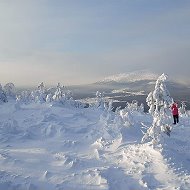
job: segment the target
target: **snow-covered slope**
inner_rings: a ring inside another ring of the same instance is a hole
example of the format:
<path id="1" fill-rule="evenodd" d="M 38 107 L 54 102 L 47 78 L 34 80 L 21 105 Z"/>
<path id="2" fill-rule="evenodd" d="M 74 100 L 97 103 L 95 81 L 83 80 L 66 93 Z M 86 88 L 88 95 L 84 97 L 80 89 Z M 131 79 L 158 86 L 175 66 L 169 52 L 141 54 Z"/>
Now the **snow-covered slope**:
<path id="1" fill-rule="evenodd" d="M 9 102 L 0 106 L 0 190 L 85 190 L 89 189 L 114 190 L 172 190 L 176 189 L 185 190 L 190 190 L 190 151 L 189 153 L 190 141 L 189 137 L 190 129 L 190 119 L 188 116 L 180 118 L 180 124 L 172 129 L 171 138 L 163 133 L 164 143 L 155 147 L 148 143 L 141 143 L 141 139 L 143 135 L 141 131 L 144 127 L 151 125 L 152 119 L 150 115 L 134 111 L 130 113 L 123 111 L 119 116 L 115 113 L 103 110 L 92 108 L 81 109 L 48 104 L 49 103 L 24 105 L 20 108 L 16 107 L 14 103 Z"/>

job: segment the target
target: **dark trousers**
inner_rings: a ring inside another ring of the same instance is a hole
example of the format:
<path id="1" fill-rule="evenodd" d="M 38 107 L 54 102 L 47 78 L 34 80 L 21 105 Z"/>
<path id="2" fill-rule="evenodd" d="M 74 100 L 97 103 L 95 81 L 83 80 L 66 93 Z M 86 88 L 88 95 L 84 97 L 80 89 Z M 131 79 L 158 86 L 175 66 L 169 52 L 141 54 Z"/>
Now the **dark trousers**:
<path id="1" fill-rule="evenodd" d="M 172 124 L 175 124 L 179 122 L 179 116 L 177 115 L 173 115 L 174 123 Z"/>

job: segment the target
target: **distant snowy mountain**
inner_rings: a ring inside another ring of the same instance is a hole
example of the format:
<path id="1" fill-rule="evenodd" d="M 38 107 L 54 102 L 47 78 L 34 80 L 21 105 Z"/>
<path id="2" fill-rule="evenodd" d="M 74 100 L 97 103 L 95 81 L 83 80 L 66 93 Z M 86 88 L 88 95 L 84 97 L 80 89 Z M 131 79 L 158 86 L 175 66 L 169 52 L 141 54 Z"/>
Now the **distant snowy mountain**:
<path id="1" fill-rule="evenodd" d="M 127 73 L 125 73 L 114 75 L 107 77 L 104 79 L 95 83 L 96 86 L 101 87 L 107 89 L 118 90 L 116 91 L 121 90 L 137 92 L 144 91 L 147 93 L 148 93 L 153 90 L 155 83 L 160 74 L 157 74 L 149 71 L 143 70 L 142 71 L 138 71 Z M 175 93 L 178 97 L 178 94 L 183 93 L 188 94 L 188 87 L 183 84 L 181 84 L 174 80 L 169 77 L 168 78 L 167 85 L 171 93 Z"/>
<path id="2" fill-rule="evenodd" d="M 138 71 L 127 73 L 125 73 L 114 75 L 107 77 L 104 79 L 96 83 L 108 83 L 112 82 L 123 83 L 128 83 L 140 81 L 156 81 L 156 79 L 157 79 L 159 75 L 155 73 L 153 73 L 146 71 L 142 70 L 144 71 Z"/>
<path id="3" fill-rule="evenodd" d="M 95 97 L 96 91 L 104 92 L 104 97 L 114 100 L 114 108 L 120 106 L 125 108 L 126 102 L 130 102 L 135 99 L 140 102 L 145 104 L 145 110 L 147 111 L 148 107 L 146 107 L 146 98 L 149 93 L 154 90 L 156 80 L 162 73 L 157 74 L 150 71 L 144 70 L 139 71 L 120 74 L 109 76 L 102 80 L 85 86 L 76 86 L 71 89 L 74 94 L 76 99 L 83 99 L 88 102 L 93 102 L 93 98 Z M 171 95 L 176 101 L 180 102 L 185 101 L 190 110 L 190 92 L 188 86 L 177 82 L 177 79 L 173 79 L 169 74 L 166 83 L 167 87 Z"/>

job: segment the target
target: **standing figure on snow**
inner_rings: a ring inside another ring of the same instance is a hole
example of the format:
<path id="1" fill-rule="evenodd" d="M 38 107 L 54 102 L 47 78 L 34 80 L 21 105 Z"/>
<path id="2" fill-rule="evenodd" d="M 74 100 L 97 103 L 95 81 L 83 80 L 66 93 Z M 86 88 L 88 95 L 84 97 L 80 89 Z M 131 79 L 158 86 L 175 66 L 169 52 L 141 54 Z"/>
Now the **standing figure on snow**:
<path id="1" fill-rule="evenodd" d="M 176 102 L 174 102 L 171 107 L 173 117 L 174 121 L 173 125 L 174 124 L 175 124 L 179 122 L 179 116 L 178 111 L 178 107 Z"/>

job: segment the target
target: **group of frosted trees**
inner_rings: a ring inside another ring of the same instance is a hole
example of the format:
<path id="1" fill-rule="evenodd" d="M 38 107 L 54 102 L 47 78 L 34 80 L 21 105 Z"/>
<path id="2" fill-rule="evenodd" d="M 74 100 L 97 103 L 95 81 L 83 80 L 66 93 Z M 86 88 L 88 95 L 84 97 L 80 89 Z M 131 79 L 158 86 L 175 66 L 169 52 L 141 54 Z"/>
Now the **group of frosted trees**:
<path id="1" fill-rule="evenodd" d="M 65 104 L 72 105 L 76 107 L 82 107 L 86 106 L 82 103 L 78 101 L 73 100 L 72 96 L 72 92 L 68 90 L 66 90 L 66 88 L 59 83 L 58 83 L 56 87 L 52 88 L 46 88 L 43 82 L 39 84 L 36 89 L 31 91 L 27 90 L 25 90 L 21 92 L 16 92 L 15 87 L 13 83 L 7 83 L 3 88 L 1 84 L 0 85 L 0 103 L 5 103 L 9 101 L 10 100 L 14 100 L 17 102 L 17 106 L 23 104 L 38 103 L 51 102 Z"/>
<path id="2" fill-rule="evenodd" d="M 149 108 L 149 112 L 152 116 L 153 120 L 152 125 L 148 129 L 142 138 L 142 142 L 153 140 L 155 142 L 160 142 L 162 132 L 166 132 L 167 130 L 171 130 L 172 126 L 171 125 L 171 121 L 172 117 L 170 107 L 173 102 L 173 100 L 166 86 L 167 75 L 163 74 L 157 79 L 154 90 L 148 94 L 146 101 Z M 22 104 L 28 104 L 34 102 L 42 103 L 45 102 L 50 102 L 73 105 L 75 107 L 83 107 L 87 106 L 79 101 L 73 100 L 71 91 L 66 90 L 66 88 L 59 83 L 58 83 L 56 87 L 47 89 L 42 81 L 35 90 L 31 91 L 23 91 L 19 94 L 16 95 L 14 83 L 8 83 L 3 88 L 0 84 L 0 103 L 9 101 L 7 99 L 16 99 L 17 103 Z M 96 96 L 96 103 L 90 106 L 95 107 L 104 111 L 101 117 L 108 122 L 113 119 L 113 105 L 112 107 L 113 100 L 107 99 L 107 101 L 104 97 L 104 93 L 97 91 Z M 131 112 L 137 112 L 144 113 L 144 105 L 142 104 L 139 105 L 137 101 L 135 100 L 130 103 L 127 103 L 125 108 L 121 110 L 120 108 L 116 108 L 115 112 L 115 116 L 119 116 L 118 118 L 122 119 L 122 121 L 126 121 L 125 124 L 131 120 Z M 186 107 L 185 102 L 182 102 L 179 110 L 181 114 L 186 114 Z"/>
<path id="3" fill-rule="evenodd" d="M 43 82 L 41 83 L 40 83 L 36 89 L 32 91 L 24 91 L 17 95 L 17 102 L 21 104 L 27 104 L 35 102 L 36 103 L 52 102 L 56 103 L 67 104 L 72 104 L 77 107 L 79 107 L 81 106 L 79 102 L 73 100 L 72 96 L 72 92 L 68 90 L 66 90 L 66 88 L 59 83 L 57 85 L 55 88 L 46 88 Z"/>
<path id="4" fill-rule="evenodd" d="M 103 111 L 103 112 L 100 117 L 100 121 L 104 123 L 104 124 L 108 124 L 113 123 L 117 125 L 118 126 L 123 126 L 121 125 L 128 127 L 132 124 L 132 114 L 138 114 L 136 113 L 144 114 L 144 106 L 141 102 L 141 105 L 137 100 L 133 100 L 130 104 L 128 101 L 124 109 L 121 109 L 121 107 L 117 107 L 115 110 L 115 112 L 113 112 L 113 100 L 104 97 L 104 93 L 97 91 L 96 96 L 96 101 L 95 105 L 90 105 L 92 106 L 99 109 Z"/>

